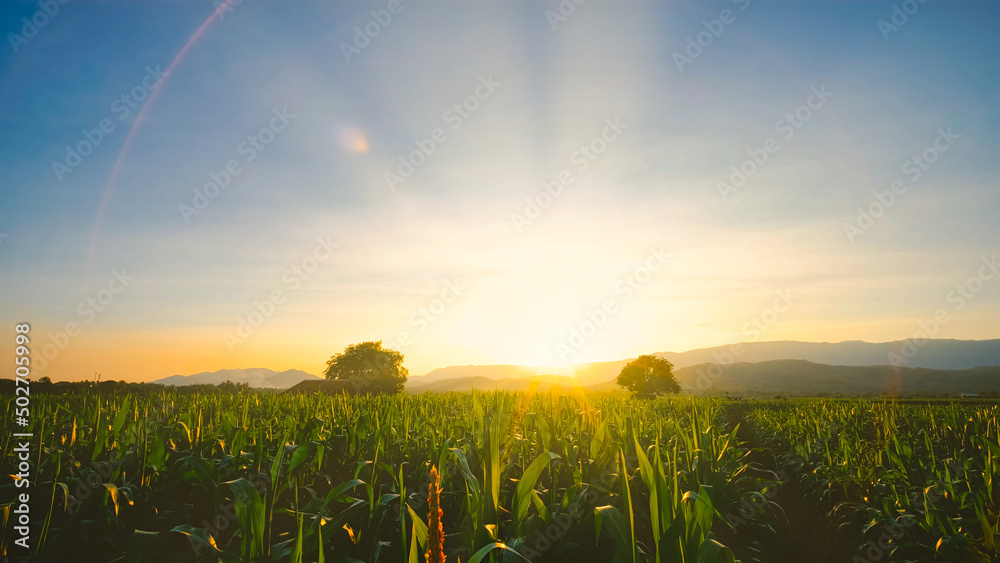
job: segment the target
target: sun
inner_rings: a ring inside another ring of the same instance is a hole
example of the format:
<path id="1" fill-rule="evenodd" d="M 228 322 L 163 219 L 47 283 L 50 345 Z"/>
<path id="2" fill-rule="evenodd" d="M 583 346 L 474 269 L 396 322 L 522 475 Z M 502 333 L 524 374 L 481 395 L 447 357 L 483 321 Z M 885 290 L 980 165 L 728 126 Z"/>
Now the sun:
<path id="1" fill-rule="evenodd" d="M 580 366 L 568 363 L 567 364 L 540 366 L 533 366 L 533 369 L 537 375 L 551 375 L 565 377 L 576 377 L 576 371 Z"/>

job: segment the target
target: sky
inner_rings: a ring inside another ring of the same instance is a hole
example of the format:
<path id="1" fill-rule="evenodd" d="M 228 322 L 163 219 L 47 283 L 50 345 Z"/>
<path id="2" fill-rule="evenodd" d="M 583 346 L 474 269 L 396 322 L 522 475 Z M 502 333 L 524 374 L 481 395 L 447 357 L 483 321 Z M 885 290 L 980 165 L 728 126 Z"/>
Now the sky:
<path id="1" fill-rule="evenodd" d="M 88 2 L 4 2 L 0 19 L 0 266 L 0 355 L 12 358 L 16 323 L 30 323 L 35 377 L 145 381 L 176 374 L 253 367 L 321 373 L 328 358 L 353 343 L 375 339 L 402 352 L 413 376 L 453 364 L 517 364 L 553 367 L 758 340 L 890 342 L 922 335 L 964 339 L 1000 338 L 1000 193 L 1000 2 L 971 2 L 553 1 Z"/>

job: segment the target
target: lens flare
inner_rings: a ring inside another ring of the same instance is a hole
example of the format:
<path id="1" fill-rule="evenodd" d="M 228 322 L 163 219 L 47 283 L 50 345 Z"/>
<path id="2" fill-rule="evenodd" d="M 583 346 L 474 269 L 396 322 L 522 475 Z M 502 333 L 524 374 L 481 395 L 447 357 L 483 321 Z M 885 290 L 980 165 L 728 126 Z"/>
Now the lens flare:
<path id="1" fill-rule="evenodd" d="M 343 127 L 337 133 L 337 141 L 339 146 L 344 150 L 350 153 L 357 154 L 361 154 L 366 153 L 369 149 L 369 144 L 365 134 L 362 130 L 356 127 Z"/>

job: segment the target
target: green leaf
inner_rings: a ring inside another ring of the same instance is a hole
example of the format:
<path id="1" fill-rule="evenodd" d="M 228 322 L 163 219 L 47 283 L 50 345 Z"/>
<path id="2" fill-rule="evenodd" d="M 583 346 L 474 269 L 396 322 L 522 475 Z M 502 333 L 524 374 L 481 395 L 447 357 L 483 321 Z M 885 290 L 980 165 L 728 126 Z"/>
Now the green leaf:
<path id="1" fill-rule="evenodd" d="M 160 537 L 160 533 L 140 530 L 136 529 L 130 538 L 128 547 L 124 556 L 119 560 L 123 563 L 140 563 L 145 560 L 150 552 L 154 550 Z"/>
<path id="2" fill-rule="evenodd" d="M 121 431 L 127 421 L 127 417 L 131 410 L 131 395 L 126 395 L 126 396 L 115 417 L 113 424 L 113 438 L 117 441 Z"/>
<path id="3" fill-rule="evenodd" d="M 650 517 L 650 521 L 657 550 L 659 553 L 659 535 L 661 531 L 660 517 L 661 519 L 660 508 L 659 493 L 657 475 L 644 450 L 636 437 L 634 441 L 640 471 L 640 475 L 649 492 Z"/>
<path id="4" fill-rule="evenodd" d="M 481 504 L 481 498 L 482 496 L 479 482 L 470 469 L 466 456 L 459 448 L 450 448 L 450 450 L 456 457 L 459 464 L 459 468 L 465 479 L 472 498 L 472 505 L 477 511 Z"/>
<path id="5" fill-rule="evenodd" d="M 296 447 L 290 458 L 287 474 L 290 475 L 301 465 L 306 462 L 315 451 L 315 442 L 307 442 Z"/>
<path id="6" fill-rule="evenodd" d="M 233 493 L 237 522 L 242 533 L 242 539 L 241 554 L 246 558 L 252 558 L 265 554 L 264 546 L 265 528 L 264 505 L 256 488 L 244 478 L 226 482 L 222 484 L 230 489 Z"/>
<path id="7" fill-rule="evenodd" d="M 713 539 L 709 539 L 702 544 L 698 551 L 696 563 L 735 563 L 735 557 L 731 550 L 727 547 Z"/>
<path id="8" fill-rule="evenodd" d="M 367 485 L 364 481 L 357 479 L 349 480 L 342 483 L 333 488 L 325 497 L 325 503 L 333 502 L 339 499 L 349 490 L 358 486 Z"/>
<path id="9" fill-rule="evenodd" d="M 209 461 L 200 457 L 190 456 L 186 456 L 180 459 L 180 462 L 190 467 L 199 482 L 206 488 L 214 491 L 217 487 L 217 481 L 215 475 L 218 473 L 216 467 Z"/>
<path id="10" fill-rule="evenodd" d="M 532 490 L 531 493 L 531 500 L 543 521 L 551 524 L 552 518 L 548 509 L 536 491 Z"/>
<path id="11" fill-rule="evenodd" d="M 406 507 L 413 523 L 413 537 L 420 547 L 421 553 L 426 549 L 428 534 L 428 527 L 424 519 L 417 515 L 415 511 L 407 504 Z"/>
<path id="12" fill-rule="evenodd" d="M 119 491 L 117 486 L 111 483 L 104 483 L 103 485 L 105 489 L 107 489 L 111 503 L 113 504 L 115 516 L 117 517 L 120 511 L 119 502 Z"/>
<path id="13" fill-rule="evenodd" d="M 521 532 L 521 527 L 530 505 L 532 499 L 531 495 L 538 480 L 550 462 L 561 457 L 557 454 L 552 452 L 544 452 L 535 459 L 524 472 L 517 484 L 514 497 L 515 505 L 515 515 L 513 523 L 518 531 L 519 536 Z"/>
<path id="14" fill-rule="evenodd" d="M 222 553 L 218 548 L 213 538 L 209 532 L 203 528 L 196 528 L 187 524 L 182 524 L 171 529 L 169 532 L 184 535 L 192 546 L 201 549 L 206 549 L 209 553 L 216 554 Z"/>
<path id="15" fill-rule="evenodd" d="M 634 563 L 633 552 L 633 544 L 630 538 L 629 524 L 625 518 L 618 509 L 609 505 L 595 508 L 595 531 L 598 538 L 602 527 L 606 528 L 616 543 L 618 555 L 628 563 Z"/>
<path id="16" fill-rule="evenodd" d="M 620 477 L 622 489 L 623 500 L 628 517 L 627 523 L 628 525 L 628 545 L 629 549 L 627 563 L 633 563 L 636 559 L 636 547 L 634 541 L 635 523 L 633 505 L 630 489 L 627 465 L 623 449 L 619 449 L 619 456 L 621 467 Z"/>
<path id="17" fill-rule="evenodd" d="M 480 549 L 469 559 L 468 563 L 479 563 L 489 555 L 491 551 L 497 549 L 512 553 L 525 561 L 532 562 L 502 542 L 493 542 L 495 543 L 488 544 Z"/>

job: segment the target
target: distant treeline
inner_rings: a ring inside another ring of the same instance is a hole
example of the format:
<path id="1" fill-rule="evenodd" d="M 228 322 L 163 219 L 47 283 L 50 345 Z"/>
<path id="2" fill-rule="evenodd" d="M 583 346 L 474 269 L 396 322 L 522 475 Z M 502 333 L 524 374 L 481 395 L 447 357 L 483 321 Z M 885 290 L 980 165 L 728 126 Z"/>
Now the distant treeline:
<path id="1" fill-rule="evenodd" d="M 185 395 L 195 394 L 249 392 L 273 392 L 279 390 L 250 388 L 245 382 L 239 384 L 228 381 L 223 382 L 217 385 L 205 384 L 182 386 L 168 386 L 152 383 L 135 383 L 123 381 L 100 381 L 52 382 L 48 377 L 43 377 L 37 380 L 32 380 L 30 384 L 30 393 L 35 394 L 64 395 L 69 394 L 79 394 L 97 392 L 126 392 L 139 395 L 169 391 Z M 16 380 L 6 379 L 0 379 L 0 395 L 15 395 Z"/>

